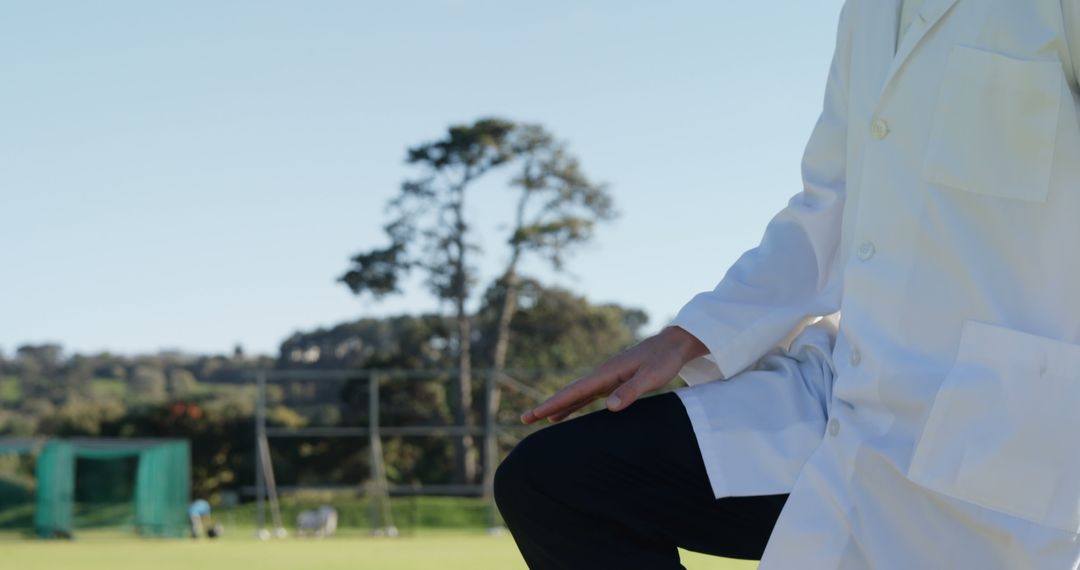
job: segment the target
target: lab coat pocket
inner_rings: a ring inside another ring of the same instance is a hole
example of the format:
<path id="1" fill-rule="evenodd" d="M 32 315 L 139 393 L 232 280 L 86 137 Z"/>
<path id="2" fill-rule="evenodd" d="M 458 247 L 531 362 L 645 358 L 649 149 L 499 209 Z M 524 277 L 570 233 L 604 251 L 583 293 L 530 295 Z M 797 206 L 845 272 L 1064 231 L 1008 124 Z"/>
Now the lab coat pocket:
<path id="1" fill-rule="evenodd" d="M 950 53 L 938 96 L 931 134 L 923 165 L 923 176 L 927 181 L 953 188 L 991 196 L 1043 203 L 1048 195 L 1064 78 L 1063 66 L 1059 61 L 1037 61 L 1023 60 L 980 49 L 956 45 Z"/>
<path id="2" fill-rule="evenodd" d="M 907 474 L 911 480 L 939 493 L 1043 525 L 1074 533 L 1080 532 L 1080 453 L 1076 452 L 1075 439 L 1080 432 L 1080 346 L 989 324 L 967 321 L 964 326 L 956 359 L 938 391 Z"/>

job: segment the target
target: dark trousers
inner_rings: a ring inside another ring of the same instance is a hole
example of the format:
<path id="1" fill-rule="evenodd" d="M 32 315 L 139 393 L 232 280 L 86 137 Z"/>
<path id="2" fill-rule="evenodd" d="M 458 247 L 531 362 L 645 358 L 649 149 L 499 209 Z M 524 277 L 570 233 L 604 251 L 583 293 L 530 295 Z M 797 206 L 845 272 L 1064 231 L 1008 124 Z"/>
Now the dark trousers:
<path id="1" fill-rule="evenodd" d="M 677 548 L 740 559 L 759 560 L 787 495 L 714 499 L 689 419 L 677 395 L 669 393 L 640 400 L 621 412 L 596 412 L 544 428 L 521 441 L 500 466 L 495 477 L 495 497 L 501 513 L 530 569 L 680 569 Z"/>

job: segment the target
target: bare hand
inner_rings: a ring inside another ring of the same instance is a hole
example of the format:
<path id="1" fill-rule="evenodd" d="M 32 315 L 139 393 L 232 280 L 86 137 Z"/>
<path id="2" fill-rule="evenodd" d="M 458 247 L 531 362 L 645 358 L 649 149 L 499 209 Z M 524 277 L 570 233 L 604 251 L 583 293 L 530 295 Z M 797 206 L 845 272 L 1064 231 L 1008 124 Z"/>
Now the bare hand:
<path id="1" fill-rule="evenodd" d="M 530 424 L 544 418 L 554 422 L 560 421 L 579 409 L 608 394 L 606 405 L 613 412 L 622 410 L 644 394 L 665 386 L 687 362 L 707 353 L 707 348 L 697 339 L 679 327 L 669 326 L 659 333 L 616 355 L 587 375 L 569 384 L 547 400 L 521 416 L 522 423 Z"/>

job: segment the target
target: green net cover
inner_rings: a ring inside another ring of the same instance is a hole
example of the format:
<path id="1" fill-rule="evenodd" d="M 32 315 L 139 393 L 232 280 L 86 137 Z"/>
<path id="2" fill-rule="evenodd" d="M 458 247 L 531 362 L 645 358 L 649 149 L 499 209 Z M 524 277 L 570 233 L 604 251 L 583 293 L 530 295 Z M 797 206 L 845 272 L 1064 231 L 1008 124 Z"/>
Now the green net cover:
<path id="1" fill-rule="evenodd" d="M 190 455 L 188 442 L 173 442 L 146 448 L 140 454 L 136 476 L 135 497 L 135 528 L 142 534 L 152 536 L 182 536 L 186 533 L 188 524 L 187 509 L 190 496 Z"/>
<path id="2" fill-rule="evenodd" d="M 74 476 L 75 459 L 73 446 L 66 442 L 54 441 L 45 445 L 37 459 L 36 478 L 37 487 L 34 520 L 35 531 L 40 535 L 48 537 L 70 535 L 73 530 Z"/>
<path id="3" fill-rule="evenodd" d="M 75 516 L 77 499 L 99 510 L 111 503 L 133 501 L 135 531 L 144 536 L 173 537 L 185 536 L 187 529 L 187 509 L 190 493 L 190 450 L 187 441 L 119 440 L 92 440 L 58 441 L 53 440 L 44 445 L 38 458 L 36 471 L 37 485 L 34 525 L 37 535 L 45 537 L 65 537 L 73 535 L 77 521 Z M 134 463 L 133 490 L 129 472 Z"/>
<path id="4" fill-rule="evenodd" d="M 33 528 L 34 498 L 35 482 L 32 468 L 34 451 L 39 447 L 38 440 L 30 439 L 0 438 L 0 532 L 10 531 L 25 532 Z"/>

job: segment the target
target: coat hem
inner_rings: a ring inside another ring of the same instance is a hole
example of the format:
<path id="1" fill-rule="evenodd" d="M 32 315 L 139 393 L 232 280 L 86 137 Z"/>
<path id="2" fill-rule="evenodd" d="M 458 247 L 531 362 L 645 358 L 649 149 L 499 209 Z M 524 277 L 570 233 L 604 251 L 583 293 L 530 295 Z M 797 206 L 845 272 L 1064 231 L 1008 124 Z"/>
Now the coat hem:
<path id="1" fill-rule="evenodd" d="M 709 422 L 703 403 L 693 390 L 677 390 L 676 392 L 683 404 L 690 420 L 714 498 L 720 499 L 731 495 L 727 479 L 720 466 L 719 457 L 709 436 L 710 432 L 708 428 Z"/>

